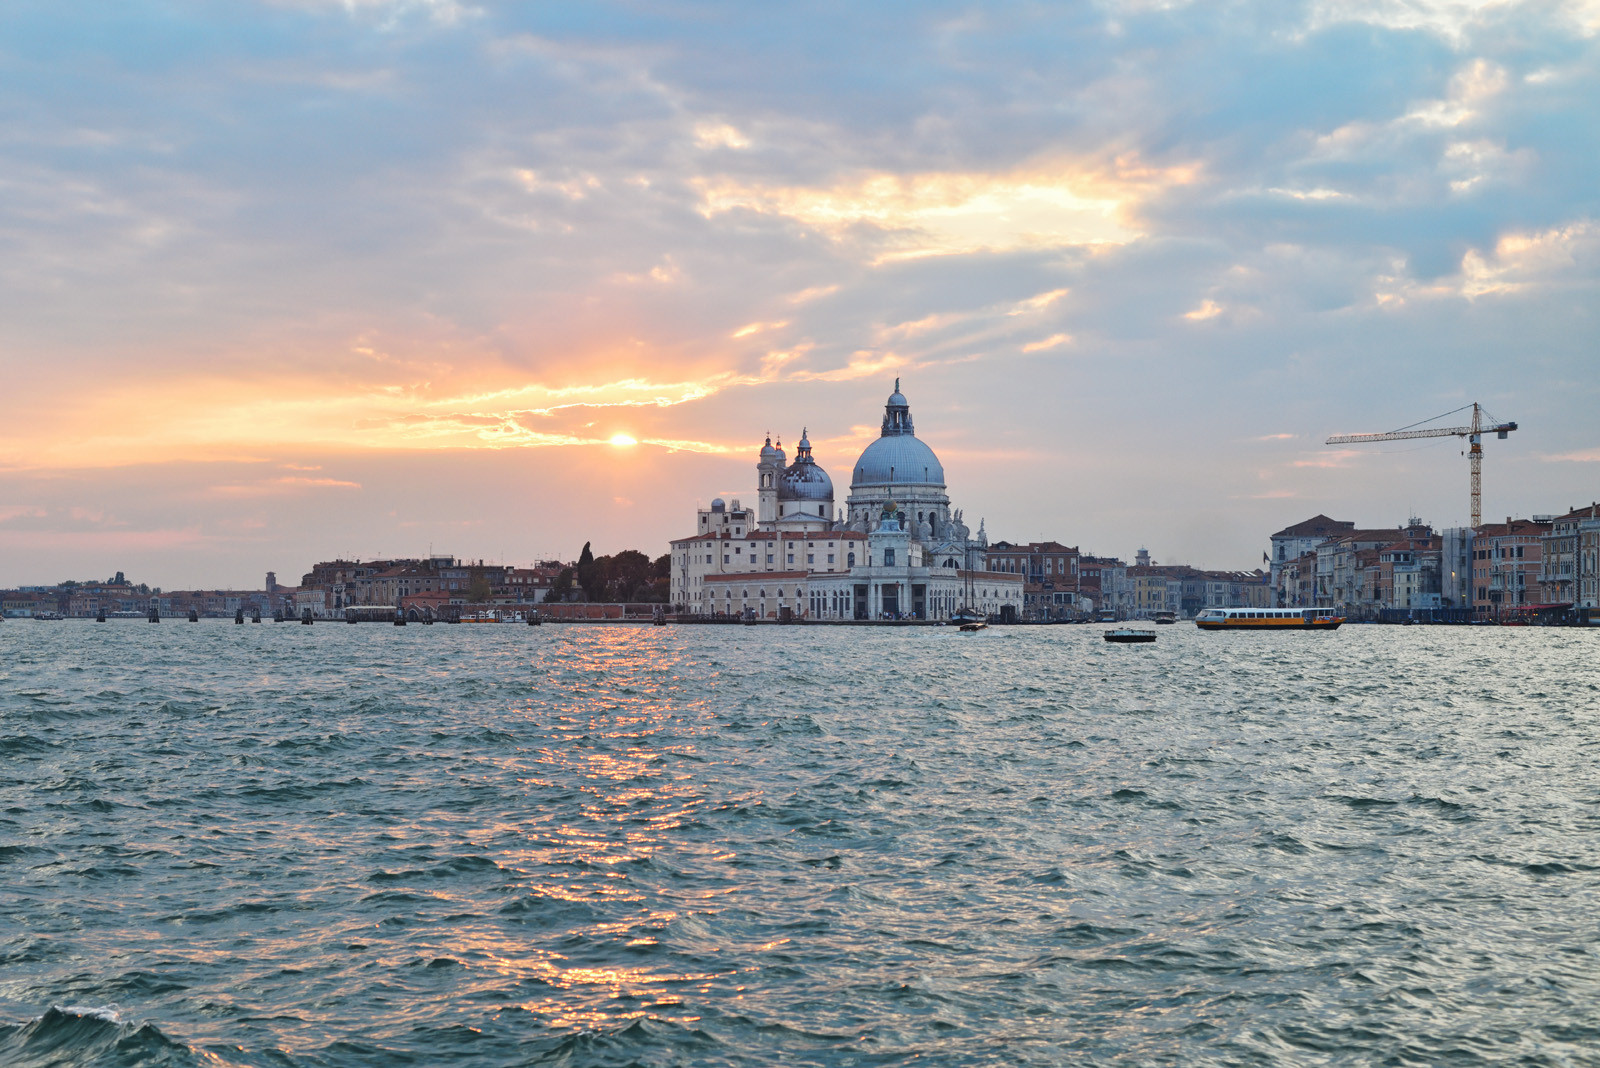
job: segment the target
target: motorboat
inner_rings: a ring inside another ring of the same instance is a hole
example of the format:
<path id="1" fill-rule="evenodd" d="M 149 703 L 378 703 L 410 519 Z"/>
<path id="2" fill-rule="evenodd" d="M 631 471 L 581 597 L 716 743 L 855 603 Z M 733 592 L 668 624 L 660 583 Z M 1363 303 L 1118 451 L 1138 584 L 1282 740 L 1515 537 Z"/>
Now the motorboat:
<path id="1" fill-rule="evenodd" d="M 1103 637 L 1106 642 L 1131 644 L 1138 643 L 1152 643 L 1156 641 L 1156 632 L 1152 630 L 1123 627 L 1105 631 Z"/>

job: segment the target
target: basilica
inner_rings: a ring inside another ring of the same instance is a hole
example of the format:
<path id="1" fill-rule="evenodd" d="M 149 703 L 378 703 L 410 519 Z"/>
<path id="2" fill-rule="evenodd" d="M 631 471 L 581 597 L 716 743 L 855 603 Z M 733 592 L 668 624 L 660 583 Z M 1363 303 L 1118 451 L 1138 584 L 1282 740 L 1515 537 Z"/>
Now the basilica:
<path id="1" fill-rule="evenodd" d="M 844 507 L 837 507 L 832 479 L 813 454 L 807 432 L 803 431 L 792 464 L 769 436 L 758 454 L 755 510 L 718 498 L 698 513 L 695 535 L 672 541 L 671 599 L 679 613 L 726 618 L 828 621 L 865 620 L 946 620 L 962 609 L 1000 618 L 1017 616 L 1023 604 L 1023 576 L 983 570 L 987 539 L 981 524 L 975 535 L 964 522 L 960 509 L 951 509 L 942 466 L 933 450 L 916 436 L 909 405 L 897 382 L 885 405 L 881 434 L 856 459 Z"/>

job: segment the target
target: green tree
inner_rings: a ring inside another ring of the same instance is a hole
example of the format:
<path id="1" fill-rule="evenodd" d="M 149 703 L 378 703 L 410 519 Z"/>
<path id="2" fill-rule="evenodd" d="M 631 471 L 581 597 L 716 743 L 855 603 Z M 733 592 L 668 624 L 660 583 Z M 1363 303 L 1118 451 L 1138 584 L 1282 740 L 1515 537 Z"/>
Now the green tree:
<path id="1" fill-rule="evenodd" d="M 480 571 L 471 578 L 468 591 L 468 601 L 475 604 L 482 604 L 488 602 L 491 596 L 491 588 L 487 576 Z"/>
<path id="2" fill-rule="evenodd" d="M 544 603 L 554 603 L 563 601 L 572 588 L 574 573 L 572 568 L 562 568 L 544 598 Z"/>
<path id="3" fill-rule="evenodd" d="M 576 569 L 576 580 L 583 590 L 585 599 L 591 601 L 599 600 L 604 594 L 602 569 L 598 567 L 589 542 L 585 542 Z"/>
<path id="4" fill-rule="evenodd" d="M 608 572 L 608 600 L 627 601 L 639 600 L 641 593 L 648 595 L 651 591 L 652 561 L 641 552 L 634 550 L 624 550 L 610 558 Z"/>

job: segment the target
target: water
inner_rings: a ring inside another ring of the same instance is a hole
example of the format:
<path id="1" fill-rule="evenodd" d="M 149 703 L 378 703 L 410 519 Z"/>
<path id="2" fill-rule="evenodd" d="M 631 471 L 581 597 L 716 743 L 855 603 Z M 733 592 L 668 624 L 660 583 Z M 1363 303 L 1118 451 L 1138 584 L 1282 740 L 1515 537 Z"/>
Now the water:
<path id="1" fill-rule="evenodd" d="M 1600 631 L 1348 627 L 1335 634 L 1220 635 L 1163 627 L 1155 647 L 1107 646 L 1096 627 L 942 630 L 704 627 L 396 627 L 8 621 L 0 631 L 0 1065 L 513 1065 L 1600 1064 Z"/>

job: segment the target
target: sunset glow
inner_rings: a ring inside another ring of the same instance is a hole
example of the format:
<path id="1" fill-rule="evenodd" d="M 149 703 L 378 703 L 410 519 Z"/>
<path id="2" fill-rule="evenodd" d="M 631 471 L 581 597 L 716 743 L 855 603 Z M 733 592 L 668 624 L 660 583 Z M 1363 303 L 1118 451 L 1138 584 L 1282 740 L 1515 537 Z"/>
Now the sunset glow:
<path id="1" fill-rule="evenodd" d="M 897 375 L 916 393 L 918 418 L 997 537 L 1059 537 L 1109 549 L 1135 527 L 1162 541 L 1151 551 L 1215 563 L 1300 510 L 1418 512 L 1442 526 L 1462 521 L 1467 499 L 1421 455 L 1331 457 L 1315 443 L 1338 426 L 1399 426 L 1475 397 L 1523 424 L 1524 447 L 1497 452 L 1483 483 L 1498 512 L 1543 510 L 1595 464 L 1592 310 L 1600 293 L 1600 160 L 1577 150 L 1600 87 L 1600 35 L 1586 5 L 1532 3 L 1311 4 L 1217 22 L 1203 5 L 1112 2 L 1079 10 L 849 12 L 821 22 L 778 10 L 712 29 L 699 17 L 621 9 L 381 0 L 155 9 L 138 0 L 87 39 L 62 9 L 4 16 L 13 118 L 3 179 L 0 362 L 8 402 L 0 429 L 0 584 L 143 567 L 161 582 L 242 582 L 340 550 L 571 556 L 580 548 L 652 547 L 680 535 L 697 499 L 745 494 L 764 433 L 789 443 L 809 426 L 819 462 L 840 479 Z M 173 30 L 154 53 L 135 44 L 150 18 Z M 868 64 L 849 42 L 896 41 Z"/>

